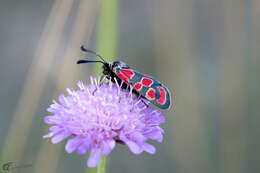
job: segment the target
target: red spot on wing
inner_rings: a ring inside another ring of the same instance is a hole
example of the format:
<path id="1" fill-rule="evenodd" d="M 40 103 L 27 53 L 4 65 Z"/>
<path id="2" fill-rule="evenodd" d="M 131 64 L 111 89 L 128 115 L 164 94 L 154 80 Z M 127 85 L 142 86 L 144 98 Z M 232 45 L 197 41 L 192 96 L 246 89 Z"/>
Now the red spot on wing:
<path id="1" fill-rule="evenodd" d="M 134 88 L 138 91 L 140 91 L 142 87 L 142 84 L 138 82 L 139 83 L 135 83 L 134 85 Z"/>
<path id="2" fill-rule="evenodd" d="M 149 100 L 154 100 L 155 98 L 155 90 L 153 88 L 149 88 L 147 92 L 146 93 L 146 98 Z"/>
<path id="3" fill-rule="evenodd" d="M 119 72 L 118 74 L 117 72 L 117 76 L 124 81 L 124 82 L 129 83 L 129 80 L 123 73 Z"/>
<path id="4" fill-rule="evenodd" d="M 148 78 L 143 77 L 141 81 L 141 82 L 144 86 L 149 87 L 153 84 L 153 80 Z"/>
<path id="5" fill-rule="evenodd" d="M 164 88 L 159 86 L 156 88 L 158 88 L 160 93 L 160 97 L 157 101 L 158 103 L 162 105 L 165 104 L 166 100 L 166 92 Z"/>
<path id="6" fill-rule="evenodd" d="M 121 69 L 121 72 L 129 79 L 130 79 L 134 76 L 134 72 L 132 70 L 128 69 Z"/>

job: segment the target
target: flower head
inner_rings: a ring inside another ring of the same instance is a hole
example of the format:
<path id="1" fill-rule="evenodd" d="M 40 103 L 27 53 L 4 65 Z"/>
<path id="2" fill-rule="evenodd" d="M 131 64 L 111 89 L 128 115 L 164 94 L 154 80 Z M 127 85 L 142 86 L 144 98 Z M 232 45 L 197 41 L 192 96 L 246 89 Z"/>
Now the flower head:
<path id="1" fill-rule="evenodd" d="M 119 85 L 112 82 L 100 83 L 95 79 L 91 78 L 91 85 L 84 85 L 81 80 L 78 83 L 79 90 L 67 89 L 68 96 L 60 95 L 58 104 L 55 99 L 48 109 L 49 112 L 53 114 L 45 117 L 45 123 L 53 125 L 49 128 L 50 132 L 42 137 L 47 138 L 51 138 L 52 143 L 56 144 L 66 138 L 71 137 L 67 142 L 65 148 L 68 153 L 75 151 L 79 154 L 84 154 L 91 150 L 91 153 L 87 163 L 89 167 L 94 167 L 99 163 L 102 151 L 104 156 L 108 155 L 114 148 L 117 142 L 120 143 L 126 144 L 133 154 L 139 154 L 145 151 L 151 154 L 154 154 L 156 149 L 153 145 L 146 143 L 149 139 L 161 142 L 163 139 L 163 129 L 158 126 L 164 122 L 164 117 L 161 115 L 162 113 L 151 107 L 147 106 L 145 99 L 138 96 L 127 89 L 122 89 Z"/>

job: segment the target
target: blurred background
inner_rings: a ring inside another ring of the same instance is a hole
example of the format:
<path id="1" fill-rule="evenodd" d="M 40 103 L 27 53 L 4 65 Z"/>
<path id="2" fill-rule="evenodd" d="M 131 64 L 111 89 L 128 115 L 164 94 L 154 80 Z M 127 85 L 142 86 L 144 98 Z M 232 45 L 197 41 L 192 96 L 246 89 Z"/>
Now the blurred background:
<path id="1" fill-rule="evenodd" d="M 107 171 L 111 173 L 130 173 L 134 172 L 151 173 L 255 173 L 260 172 L 260 138 L 260 118 L 259 113 L 260 81 L 257 75 L 260 70 L 260 0 L 138 0 L 66 0 L 10 0 L 6 1 L 0 0 L 0 80 L 1 84 L 0 97 L 0 130 L 1 168 L 4 163 L 12 162 L 18 165 L 32 165 L 27 167 L 12 170 L 12 172 L 28 173 L 33 172 L 55 172 L 59 173 L 72 172 L 94 172 L 96 169 L 88 169 L 86 165 L 87 156 L 80 156 L 75 153 L 71 154 L 65 153 L 65 141 L 55 145 L 48 140 L 43 140 L 42 136 L 47 133 L 47 126 L 43 122 L 43 117 L 48 114 L 47 106 L 69 87 L 75 87 L 79 78 L 88 84 L 90 75 L 97 74 L 99 68 L 92 65 L 76 65 L 76 60 L 87 56 L 78 49 L 83 44 L 87 47 L 97 51 L 109 60 L 122 60 L 136 70 L 155 77 L 167 86 L 172 93 L 175 103 L 169 111 L 165 111 L 166 123 L 162 126 L 165 130 L 164 141 L 160 143 L 153 143 L 157 149 L 155 156 L 144 153 L 137 156 L 133 154 L 124 146 L 120 145 L 110 154 Z"/>

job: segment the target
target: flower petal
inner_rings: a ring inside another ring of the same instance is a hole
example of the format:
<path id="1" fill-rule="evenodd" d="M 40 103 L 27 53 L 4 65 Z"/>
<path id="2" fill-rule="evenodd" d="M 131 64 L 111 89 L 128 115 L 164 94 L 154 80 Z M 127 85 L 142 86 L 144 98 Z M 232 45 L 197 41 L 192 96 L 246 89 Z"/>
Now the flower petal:
<path id="1" fill-rule="evenodd" d="M 155 140 L 158 142 L 162 142 L 163 140 L 163 136 L 161 132 L 162 131 L 157 130 L 153 130 L 153 131 L 145 135 L 147 137 L 150 139 Z"/>
<path id="2" fill-rule="evenodd" d="M 52 126 L 49 128 L 51 132 L 58 133 L 64 130 L 64 129 L 58 126 Z"/>
<path id="3" fill-rule="evenodd" d="M 54 144 L 55 144 L 61 141 L 71 135 L 71 133 L 67 132 L 63 132 L 59 133 L 52 138 L 51 142 Z"/>
<path id="4" fill-rule="evenodd" d="M 135 132 L 130 135 L 135 139 L 136 142 L 141 143 L 142 143 L 146 140 L 148 139 L 141 133 L 139 132 Z"/>
<path id="5" fill-rule="evenodd" d="M 80 79 L 77 83 L 78 87 L 82 90 L 86 89 L 85 88 L 85 86 L 81 80 Z"/>
<path id="6" fill-rule="evenodd" d="M 43 138 L 48 138 L 52 137 L 55 133 L 53 132 L 51 132 L 43 136 Z"/>
<path id="7" fill-rule="evenodd" d="M 97 166 L 98 162 L 99 163 L 101 156 L 101 149 L 92 149 L 92 151 L 89 157 L 87 164 L 89 167 L 93 167 Z"/>
<path id="8" fill-rule="evenodd" d="M 108 141 L 104 141 L 103 144 L 103 155 L 106 156 L 112 151 L 115 146 L 115 141 L 113 140 L 106 140 Z"/>
<path id="9" fill-rule="evenodd" d="M 143 150 L 142 149 L 139 145 L 132 141 L 128 140 L 127 142 L 125 141 L 124 141 L 127 145 L 131 151 L 132 152 L 135 154 L 139 154 L 142 153 Z"/>
<path id="10" fill-rule="evenodd" d="M 62 105 L 67 106 L 68 104 L 67 98 L 63 95 L 65 94 L 63 94 L 59 96 L 59 101 Z"/>
<path id="11" fill-rule="evenodd" d="M 80 144 L 77 150 L 77 153 L 80 155 L 82 155 L 86 153 L 90 150 L 91 147 L 90 142 L 87 138 L 86 140 L 85 138 L 84 143 Z"/>
<path id="12" fill-rule="evenodd" d="M 156 150 L 156 149 L 153 145 L 146 143 L 144 143 L 142 147 L 143 147 L 144 151 L 145 151 L 151 154 L 155 154 Z"/>
<path id="13" fill-rule="evenodd" d="M 44 118 L 44 122 L 48 124 L 59 124 L 61 122 L 60 118 L 59 118 L 56 116 L 47 116 L 45 117 Z"/>
<path id="14" fill-rule="evenodd" d="M 136 143 L 132 141 L 127 138 L 126 137 L 124 133 L 122 132 L 119 137 L 120 137 L 120 141 L 121 139 L 126 145 L 127 143 L 127 145 L 131 151 L 132 152 L 135 154 L 139 154 L 143 151 L 141 147 Z"/>
<path id="15" fill-rule="evenodd" d="M 69 153 L 71 153 L 76 150 L 81 143 L 82 143 L 82 139 L 78 136 L 76 137 L 75 137 L 67 141 L 65 148 L 65 150 Z"/>
<path id="16" fill-rule="evenodd" d="M 112 139 L 108 141 L 108 143 L 111 149 L 112 148 L 113 149 L 114 148 L 116 143 L 115 144 L 115 140 Z"/>
<path id="17" fill-rule="evenodd" d="M 89 148 L 84 144 L 82 144 L 78 147 L 77 152 L 79 155 L 82 155 L 88 152 L 90 148 Z"/>

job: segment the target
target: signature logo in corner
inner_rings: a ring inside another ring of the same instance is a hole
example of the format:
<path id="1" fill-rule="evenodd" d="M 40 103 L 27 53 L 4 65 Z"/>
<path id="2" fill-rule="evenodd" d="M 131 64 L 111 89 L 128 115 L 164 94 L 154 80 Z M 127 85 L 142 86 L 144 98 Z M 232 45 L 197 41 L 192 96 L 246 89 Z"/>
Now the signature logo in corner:
<path id="1" fill-rule="evenodd" d="M 5 172 L 9 172 L 14 169 L 26 168 L 27 167 L 32 167 L 32 164 L 30 164 L 18 165 L 13 162 L 7 162 L 3 164 L 2 165 L 2 170 Z"/>

